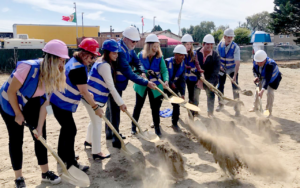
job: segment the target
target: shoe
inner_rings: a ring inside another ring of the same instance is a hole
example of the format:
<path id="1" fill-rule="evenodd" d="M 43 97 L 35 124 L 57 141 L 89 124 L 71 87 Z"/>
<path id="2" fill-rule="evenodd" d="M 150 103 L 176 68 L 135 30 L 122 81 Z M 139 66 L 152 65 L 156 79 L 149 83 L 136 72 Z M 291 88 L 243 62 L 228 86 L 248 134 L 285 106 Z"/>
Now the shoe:
<path id="1" fill-rule="evenodd" d="M 79 160 L 79 155 L 75 155 L 75 159 L 76 161 Z"/>
<path id="2" fill-rule="evenodd" d="M 236 111 L 235 116 L 236 117 L 240 117 L 241 116 L 240 111 Z"/>
<path id="3" fill-rule="evenodd" d="M 84 172 L 86 172 L 89 168 L 89 166 L 85 166 L 78 163 L 73 165 Z"/>
<path id="4" fill-rule="evenodd" d="M 52 184 L 59 184 L 61 182 L 61 178 L 59 176 L 55 175 L 53 171 L 47 171 L 46 173 L 42 173 L 42 181 L 45 182 L 50 182 Z"/>
<path id="5" fill-rule="evenodd" d="M 220 112 L 224 107 L 224 105 L 221 105 L 219 104 L 216 109 L 217 112 Z"/>
<path id="6" fill-rule="evenodd" d="M 26 185 L 23 177 L 20 177 L 16 179 L 15 182 L 16 188 L 26 188 Z"/>
<path id="7" fill-rule="evenodd" d="M 84 142 L 85 150 L 88 145 L 91 149 L 92 145 L 86 141 Z"/>
<path id="8" fill-rule="evenodd" d="M 149 126 L 152 128 L 154 128 L 154 123 L 153 123 Z"/>
<path id="9" fill-rule="evenodd" d="M 155 128 L 155 132 L 159 138 L 160 137 L 162 136 L 160 129 L 160 127 L 158 126 L 156 127 Z"/>
<path id="10" fill-rule="evenodd" d="M 115 148 L 116 148 L 120 149 L 121 147 L 121 143 L 118 139 L 117 141 L 112 142 L 112 146 Z"/>
<path id="11" fill-rule="evenodd" d="M 176 125 L 172 125 L 172 129 L 173 128 L 175 132 L 180 132 L 180 130 L 179 126 L 175 124 Z"/>
<path id="12" fill-rule="evenodd" d="M 253 107 L 254 108 L 252 108 L 247 111 L 252 112 L 258 111 L 257 110 L 257 109 Z"/>
<path id="13" fill-rule="evenodd" d="M 93 158 L 94 160 L 98 159 L 102 160 L 108 158 L 110 158 L 111 155 L 109 154 L 105 156 L 101 156 L 97 154 L 93 154 Z"/>
<path id="14" fill-rule="evenodd" d="M 126 137 L 121 134 L 119 134 L 124 141 L 126 138 Z"/>
<path id="15" fill-rule="evenodd" d="M 132 133 L 132 135 L 136 135 L 137 134 L 136 127 L 132 127 L 131 135 Z"/>

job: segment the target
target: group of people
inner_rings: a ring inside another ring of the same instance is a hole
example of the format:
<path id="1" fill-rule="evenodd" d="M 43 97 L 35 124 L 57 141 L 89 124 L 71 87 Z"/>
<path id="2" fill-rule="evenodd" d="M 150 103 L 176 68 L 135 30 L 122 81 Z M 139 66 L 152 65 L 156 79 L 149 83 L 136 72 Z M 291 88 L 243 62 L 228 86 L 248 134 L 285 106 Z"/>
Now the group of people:
<path id="1" fill-rule="evenodd" d="M 217 46 L 217 50 L 213 50 L 215 42 L 213 36 L 209 34 L 204 37 L 202 47 L 197 50 L 193 49 L 193 37 L 187 34 L 182 37 L 182 43 L 174 48 L 174 57 L 164 59 L 158 37 L 153 34 L 147 35 L 143 50 L 136 55 L 134 49 L 136 44 L 140 39 L 140 35 L 136 27 L 129 27 L 124 30 L 122 39 L 117 42 L 112 39 L 105 40 L 102 46 L 103 54 L 100 58 L 98 42 L 91 38 L 86 38 L 79 44 L 79 49 L 69 59 L 67 46 L 61 40 L 53 40 L 48 42 L 43 49 L 43 58 L 18 62 L 16 68 L 8 79 L 2 86 L 0 92 L 0 112 L 7 127 L 9 138 L 9 152 L 15 176 L 15 183 L 17 188 L 26 187 L 22 172 L 22 150 L 24 126 L 24 122 L 33 126 L 37 130 L 38 134 L 31 133 L 35 144 L 36 156 L 42 172 L 42 180 L 54 184 L 60 183 L 61 178 L 48 169 L 47 150 L 37 138 L 42 135 L 46 140 L 46 122 L 47 108 L 51 105 L 55 117 L 61 126 L 58 144 L 58 155 L 65 163 L 67 168 L 74 166 L 83 171 L 87 171 L 89 166 L 79 164 L 75 157 L 74 144 L 77 130 L 73 115 L 81 101 L 89 114 L 90 120 L 87 130 L 86 139 L 83 146 L 92 148 L 93 160 L 109 158 L 111 154 L 102 154 L 101 147 L 102 117 L 106 116 L 119 134 L 120 116 L 120 111 L 127 111 L 126 105 L 122 99 L 122 95 L 130 80 L 134 82 L 133 88 L 136 93 L 136 101 L 133 112 L 133 118 L 138 122 L 147 94 L 149 98 L 155 132 L 159 137 L 163 136 L 160 129 L 160 118 L 159 113 L 163 97 L 156 89 L 156 87 L 162 90 L 169 87 L 181 97 L 185 99 L 185 88 L 188 88 L 188 101 L 198 106 L 200 90 L 204 89 L 207 95 L 207 111 L 209 117 L 213 117 L 215 95 L 199 78 L 200 76 L 219 89 L 223 93 L 227 73 L 238 83 L 238 75 L 240 60 L 240 51 L 238 45 L 233 42 L 234 34 L 232 28 L 224 31 L 224 40 Z M 264 90 L 268 90 L 268 101 L 267 108 L 271 113 L 274 96 L 274 90 L 278 87 L 281 77 L 278 67 L 274 61 L 268 57 L 264 51 L 256 51 L 254 58 L 253 70 L 255 77 L 255 82 L 261 83 L 262 90 L 257 96 L 262 96 Z M 172 126 L 176 132 L 180 130 L 178 123 L 180 112 L 180 105 L 173 103 Z M 121 148 L 121 142 L 106 124 L 105 131 L 107 140 L 112 140 L 112 147 Z M 134 136 L 137 132 L 136 127 L 132 122 L 131 132 Z M 239 98 L 234 84 L 234 98 Z M 240 109 L 236 107 L 236 116 L 240 115 Z M 220 103 L 216 110 L 221 111 L 223 107 Z M 89 72 L 87 66 L 94 63 Z M 107 104 L 105 115 L 102 108 Z M 125 135 L 120 134 L 122 139 L 126 139 Z M 256 101 L 253 110 L 257 108 Z"/>

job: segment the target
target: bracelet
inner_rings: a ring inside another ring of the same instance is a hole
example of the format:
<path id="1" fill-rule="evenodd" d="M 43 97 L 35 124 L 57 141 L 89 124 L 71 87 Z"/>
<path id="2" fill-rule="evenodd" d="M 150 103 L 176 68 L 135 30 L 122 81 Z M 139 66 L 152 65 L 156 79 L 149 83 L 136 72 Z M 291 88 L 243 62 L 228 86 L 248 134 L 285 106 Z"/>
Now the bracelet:
<path id="1" fill-rule="evenodd" d="M 100 105 L 97 104 L 97 107 L 94 109 L 92 110 L 96 111 L 99 107 L 100 109 Z"/>
<path id="2" fill-rule="evenodd" d="M 93 109 L 97 107 L 97 104 L 93 105 L 95 106 L 92 106 Z"/>

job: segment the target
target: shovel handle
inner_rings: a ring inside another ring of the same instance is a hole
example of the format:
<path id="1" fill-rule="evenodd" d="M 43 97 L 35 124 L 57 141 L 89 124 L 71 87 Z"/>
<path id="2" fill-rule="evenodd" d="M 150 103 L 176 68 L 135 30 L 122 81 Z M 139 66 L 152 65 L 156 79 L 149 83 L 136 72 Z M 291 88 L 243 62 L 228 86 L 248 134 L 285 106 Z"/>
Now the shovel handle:
<path id="1" fill-rule="evenodd" d="M 108 119 L 104 116 L 102 118 L 113 132 L 117 137 L 120 141 L 122 146 L 120 147 L 125 148 L 125 144 L 123 140 L 119 134 Z"/>
<path id="2" fill-rule="evenodd" d="M 234 81 L 233 80 L 230 76 L 230 74 L 229 76 L 226 72 L 226 75 L 235 86 L 238 87 L 239 90 L 241 90 L 241 89 L 238 84 Z"/>
<path id="3" fill-rule="evenodd" d="M 167 90 L 173 95 L 177 97 L 179 96 L 169 87 L 166 87 Z M 160 79 L 158 79 L 159 82 L 163 85 L 164 85 L 164 82 Z"/>
<path id="4" fill-rule="evenodd" d="M 203 81 L 203 83 L 207 85 L 209 89 L 215 93 L 215 94 L 223 100 L 224 96 L 219 90 L 206 80 L 202 77 L 200 77 L 201 81 Z"/>
<path id="5" fill-rule="evenodd" d="M 62 168 L 63 172 L 67 174 L 69 174 L 69 173 L 64 163 L 54 150 L 47 144 L 45 139 L 41 136 L 40 135 L 37 139 L 48 149 L 53 156 L 58 162 Z M 38 135 L 38 133 L 36 129 L 31 125 L 27 124 L 28 123 L 23 122 L 23 125 L 27 126 L 34 134 Z"/>
<path id="6" fill-rule="evenodd" d="M 125 112 L 128 116 L 138 128 L 140 133 L 142 132 L 142 131 L 137 121 L 132 117 L 130 113 L 126 110 Z"/>
<path id="7" fill-rule="evenodd" d="M 156 86 L 155 85 L 155 89 L 161 93 L 166 100 L 169 100 L 168 96 L 161 90 Z"/>

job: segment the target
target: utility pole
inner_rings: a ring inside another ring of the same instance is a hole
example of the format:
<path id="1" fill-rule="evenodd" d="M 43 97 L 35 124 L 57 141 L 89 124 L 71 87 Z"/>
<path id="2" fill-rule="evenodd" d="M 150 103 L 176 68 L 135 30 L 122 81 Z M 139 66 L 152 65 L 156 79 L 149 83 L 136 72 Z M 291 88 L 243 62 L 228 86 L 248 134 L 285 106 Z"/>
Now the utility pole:
<path id="1" fill-rule="evenodd" d="M 143 16 L 141 16 L 142 20 L 142 34 L 143 36 L 143 31 L 144 23 L 143 18 L 144 20 Z"/>
<path id="2" fill-rule="evenodd" d="M 76 21 L 76 41 L 78 37 L 78 31 L 77 18 L 76 4 L 74 1 L 75 15 L 76 19 L 75 17 Z"/>
<path id="3" fill-rule="evenodd" d="M 153 21 L 153 30 L 155 27 L 155 20 L 156 16 L 154 16 Z"/>
<path id="4" fill-rule="evenodd" d="M 112 33 L 114 30 L 114 28 L 113 30 L 111 25 L 110 27 L 110 38 L 112 38 Z"/>
<path id="5" fill-rule="evenodd" d="M 82 12 L 82 37 L 84 37 L 84 27 L 83 16 L 84 12 Z"/>

